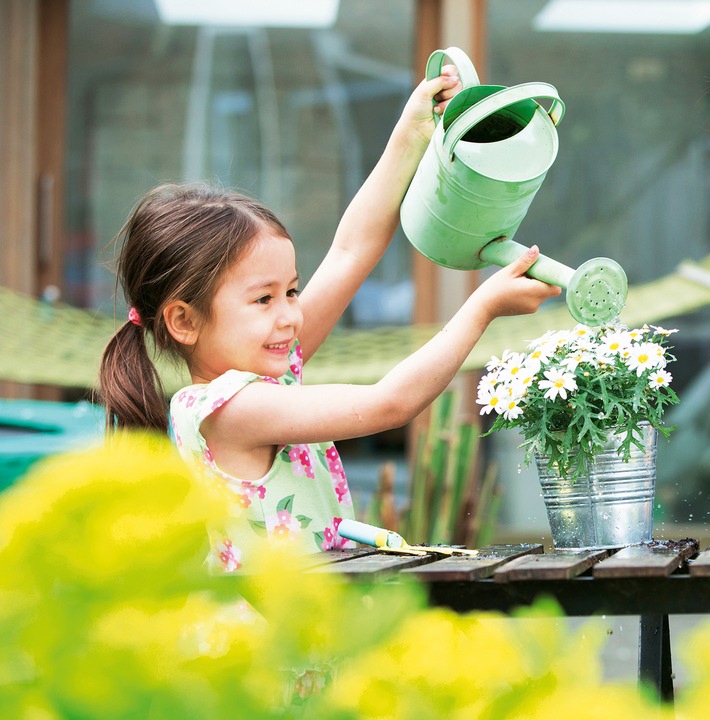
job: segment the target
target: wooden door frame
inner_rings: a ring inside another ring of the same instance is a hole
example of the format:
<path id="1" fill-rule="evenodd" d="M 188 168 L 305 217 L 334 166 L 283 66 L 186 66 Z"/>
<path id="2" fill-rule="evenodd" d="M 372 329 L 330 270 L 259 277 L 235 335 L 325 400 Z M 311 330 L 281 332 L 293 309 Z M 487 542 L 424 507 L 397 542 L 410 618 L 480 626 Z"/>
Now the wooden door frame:
<path id="1" fill-rule="evenodd" d="M 37 122 L 36 126 L 37 152 L 35 164 L 35 182 L 37 217 L 36 271 L 35 292 L 41 296 L 49 286 L 56 287 L 60 293 L 63 289 L 63 272 L 62 261 L 65 232 L 65 162 L 69 37 L 69 0 L 39 0 L 39 16 L 38 31 L 39 45 L 37 75 Z"/>
<path id="2" fill-rule="evenodd" d="M 62 254 L 64 227 L 64 162 L 69 11 L 69 0 L 0 0 L 0 97 L 4 98 L 0 106 L 0 234 L 0 285 L 23 294 L 40 297 L 48 286 L 62 287 Z M 0 396 L 57 399 L 61 391 L 57 389 L 0 382 Z"/>
<path id="3" fill-rule="evenodd" d="M 460 42 L 471 58 L 481 79 L 485 82 L 487 58 L 487 0 L 417 0 L 415 23 L 414 61 L 415 77 L 424 77 L 427 58 L 434 49 Z M 436 265 L 417 252 L 412 250 L 412 278 L 415 290 L 415 296 L 413 317 L 415 323 L 434 323 L 442 320 L 439 297 L 440 289 L 440 273 Z M 449 27 L 459 18 L 463 19 L 463 35 L 461 40 L 451 38 Z M 467 273 L 466 285 L 468 292 L 472 292 L 478 284 L 478 272 Z"/>

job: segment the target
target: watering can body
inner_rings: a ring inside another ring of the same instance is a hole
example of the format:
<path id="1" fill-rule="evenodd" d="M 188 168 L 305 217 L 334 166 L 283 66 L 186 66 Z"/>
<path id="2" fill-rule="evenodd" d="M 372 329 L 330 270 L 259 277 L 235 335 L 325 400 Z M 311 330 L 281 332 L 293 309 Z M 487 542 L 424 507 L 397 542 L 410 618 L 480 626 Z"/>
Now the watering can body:
<path id="1" fill-rule="evenodd" d="M 480 250 L 490 242 L 502 237 L 511 239 L 520 225 L 557 154 L 558 146 L 556 127 L 565 110 L 553 86 L 543 83 L 528 83 L 509 88 L 491 85 L 480 85 L 470 60 L 457 49 L 450 48 L 433 54 L 427 67 L 427 78 L 440 73 L 443 55 L 452 55 L 465 87 L 448 104 L 411 183 L 400 209 L 401 226 L 409 240 L 423 255 L 443 266 L 463 270 L 476 269 L 488 265 L 479 256 Z M 553 104 L 548 114 L 533 98 L 543 96 L 552 98 Z"/>
<path id="2" fill-rule="evenodd" d="M 564 105 L 554 87 L 546 83 L 526 83 L 510 87 L 480 84 L 474 67 L 463 51 L 454 47 L 433 52 L 427 64 L 426 76 L 429 80 L 439 75 L 446 57 L 450 58 L 457 68 L 463 89 L 449 101 L 409 187 L 400 208 L 401 225 L 411 244 L 422 254 L 439 265 L 460 270 L 470 270 L 510 263 L 527 248 L 512 241 L 558 152 L 557 126 L 564 114 Z M 538 279 L 567 289 L 567 305 L 575 320 L 590 325 L 598 325 L 615 320 L 625 303 L 628 285 L 624 270 L 610 258 L 597 258 L 587 261 L 575 270 L 541 254 L 526 274 Z M 534 98 L 551 99 L 549 110 L 544 109 Z"/>

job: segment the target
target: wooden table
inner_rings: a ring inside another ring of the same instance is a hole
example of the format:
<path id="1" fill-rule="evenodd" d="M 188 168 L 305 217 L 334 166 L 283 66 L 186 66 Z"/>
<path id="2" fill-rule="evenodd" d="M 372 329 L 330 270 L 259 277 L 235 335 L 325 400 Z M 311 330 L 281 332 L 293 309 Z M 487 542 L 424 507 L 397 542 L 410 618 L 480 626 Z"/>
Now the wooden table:
<path id="1" fill-rule="evenodd" d="M 568 552 L 544 552 L 541 544 L 495 545 L 480 548 L 478 557 L 444 557 L 433 554 L 423 557 L 379 552 L 371 548 L 324 552 L 322 563 L 314 565 L 312 572 L 334 572 L 354 581 L 386 577 L 396 581 L 396 576 L 414 576 L 426 584 L 432 604 L 446 606 L 458 612 L 493 610 L 507 612 L 517 607 L 529 605 L 542 595 L 554 598 L 568 616 L 615 615 L 640 615 L 639 664 L 639 681 L 654 685 L 660 699 L 673 702 L 673 688 L 669 614 L 710 613 L 710 549 L 700 553 L 696 539 L 660 541 L 616 550 Z"/>

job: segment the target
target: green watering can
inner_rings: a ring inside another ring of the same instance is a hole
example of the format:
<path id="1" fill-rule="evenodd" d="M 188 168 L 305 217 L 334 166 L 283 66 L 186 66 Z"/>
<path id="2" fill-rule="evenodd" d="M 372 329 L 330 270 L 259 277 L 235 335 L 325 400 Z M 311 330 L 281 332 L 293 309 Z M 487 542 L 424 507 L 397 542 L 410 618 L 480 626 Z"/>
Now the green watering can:
<path id="1" fill-rule="evenodd" d="M 472 62 L 461 49 L 452 47 L 432 53 L 426 66 L 426 78 L 431 79 L 440 75 L 446 56 L 456 65 L 463 89 L 450 100 L 416 172 L 400 208 L 401 225 L 411 244 L 426 257 L 442 266 L 464 270 L 479 269 L 493 264 L 503 266 L 514 260 L 527 249 L 512 239 L 557 154 L 558 142 L 556 127 L 564 115 L 564 105 L 554 87 L 546 83 L 526 83 L 510 87 L 481 85 Z M 601 257 L 588 260 L 575 270 L 541 254 L 528 272 L 529 276 L 566 289 L 566 300 L 571 315 L 579 322 L 592 326 L 604 324 L 616 318 L 626 301 L 628 286 L 626 275 L 620 265 L 613 260 Z M 533 98 L 552 99 L 549 111 L 545 111 Z"/>

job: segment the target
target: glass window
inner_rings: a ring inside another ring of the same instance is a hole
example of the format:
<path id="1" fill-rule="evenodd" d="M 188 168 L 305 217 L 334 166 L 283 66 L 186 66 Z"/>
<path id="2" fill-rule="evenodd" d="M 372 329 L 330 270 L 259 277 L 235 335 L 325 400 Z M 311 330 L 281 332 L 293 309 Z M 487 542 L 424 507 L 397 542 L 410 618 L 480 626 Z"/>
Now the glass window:
<path id="1" fill-rule="evenodd" d="M 72 304 L 113 312 L 114 276 L 109 266 L 117 251 L 111 242 L 138 198 L 149 188 L 163 181 L 207 180 L 253 194 L 275 210 L 288 227 L 297 246 L 300 273 L 308 279 L 325 253 L 341 214 L 379 156 L 412 86 L 414 0 L 323 1 L 338 8 L 334 23 L 324 26 L 282 26 L 279 20 L 262 25 L 179 23 L 158 13 L 169 3 L 140 0 L 118 3 L 107 0 L 71 0 L 67 205 L 68 237 L 65 258 L 66 300 Z M 411 318 L 410 247 L 402 237 L 397 239 L 342 321 L 347 324 L 407 323 Z M 207 1 L 183 4 L 193 11 L 212 4 Z"/>
<path id="2" fill-rule="evenodd" d="M 672 272 L 683 259 L 701 260 L 710 250 L 710 170 L 708 69 L 710 65 L 710 30 L 707 25 L 676 27 L 670 21 L 691 19 L 681 0 L 674 0 L 671 15 L 664 15 L 654 32 L 647 32 L 658 11 L 671 4 L 651 0 L 642 11 L 620 18 L 625 2 L 597 3 L 607 11 L 600 19 L 585 18 L 568 0 L 500 0 L 488 3 L 489 31 L 487 82 L 504 85 L 543 80 L 557 87 L 567 112 L 559 127 L 559 153 L 515 238 L 526 246 L 536 242 L 544 253 L 574 268 L 593 256 L 610 256 L 623 266 L 631 283 L 643 283 Z M 710 397 L 710 315 L 705 311 L 661 322 L 664 327 L 681 328 L 673 338 L 678 361 L 670 368 L 682 403 L 668 414 L 669 423 L 679 425 L 669 443 L 660 437 L 657 491 L 661 517 L 679 521 L 706 520 L 710 512 L 708 494 L 710 426 L 706 411 Z M 524 526 L 529 524 L 533 505 L 543 510 L 535 477 L 523 483 L 516 468 L 521 458 L 507 446 L 500 456 L 509 458 L 508 522 Z M 575 29 L 563 24 L 562 12 L 569 6 Z M 509 442 L 514 451 L 516 438 L 506 441 L 498 433 L 495 443 Z M 544 514 L 538 513 L 540 525 L 544 527 Z"/>

